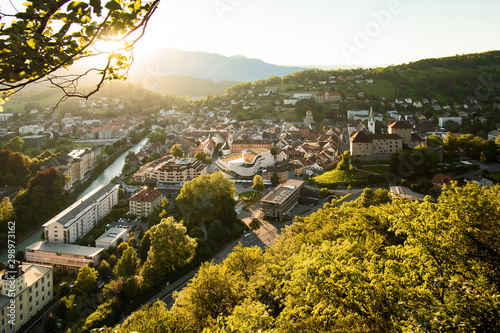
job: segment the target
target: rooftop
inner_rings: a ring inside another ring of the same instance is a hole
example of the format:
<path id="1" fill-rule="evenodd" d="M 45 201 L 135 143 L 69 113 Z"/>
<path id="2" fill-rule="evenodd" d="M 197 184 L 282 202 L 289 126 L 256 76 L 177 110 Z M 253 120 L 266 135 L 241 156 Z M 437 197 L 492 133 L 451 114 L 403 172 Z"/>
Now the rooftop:
<path id="1" fill-rule="evenodd" d="M 44 227 L 54 222 L 57 222 L 65 226 L 69 225 L 77 216 L 92 206 L 99 199 L 104 195 L 119 186 L 112 183 L 107 183 L 109 184 L 99 186 L 81 199 L 77 201 L 50 220 L 43 225 Z"/>
<path id="2" fill-rule="evenodd" d="M 284 202 L 297 188 L 301 188 L 305 183 L 304 181 L 296 180 L 288 180 L 284 184 L 280 185 L 273 191 L 266 195 L 262 200 L 262 202 L 272 203 L 276 204 L 280 204 Z"/>
<path id="3" fill-rule="evenodd" d="M 131 197 L 130 196 L 129 201 L 150 202 L 155 201 L 158 197 L 162 196 L 160 192 L 154 189 L 151 189 L 146 187 L 142 190 Z"/>
<path id="4" fill-rule="evenodd" d="M 128 232 L 128 229 L 124 228 L 111 228 L 108 230 L 96 240 L 96 243 L 100 241 L 105 241 L 107 242 L 112 241 L 119 238 L 123 236 L 124 233 Z"/>
<path id="5" fill-rule="evenodd" d="M 72 244 L 56 243 L 48 243 L 43 241 L 39 241 L 25 248 L 26 251 L 36 251 L 58 253 L 83 256 L 88 256 L 93 257 L 97 255 L 105 249 L 102 248 L 90 247 L 89 245 L 88 247 L 77 245 Z"/>

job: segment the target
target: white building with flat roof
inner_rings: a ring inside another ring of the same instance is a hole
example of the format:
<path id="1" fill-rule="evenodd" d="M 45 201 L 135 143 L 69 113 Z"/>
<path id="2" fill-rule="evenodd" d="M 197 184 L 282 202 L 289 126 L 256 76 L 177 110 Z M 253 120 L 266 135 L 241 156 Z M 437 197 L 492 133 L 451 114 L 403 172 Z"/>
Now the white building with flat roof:
<path id="1" fill-rule="evenodd" d="M 98 222 L 101 219 L 109 213 L 114 205 L 118 202 L 118 190 L 119 186 L 111 183 L 98 187 L 47 222 L 43 225 L 45 234 L 45 240 L 49 243 L 63 243 L 67 244 L 75 242 L 93 228 Z"/>
<path id="2" fill-rule="evenodd" d="M 43 241 L 39 241 L 25 248 L 27 262 L 48 265 L 55 267 L 66 269 L 71 269 L 78 270 L 82 267 L 88 264 L 93 264 L 94 267 L 98 266 L 102 252 L 105 248 L 101 248 L 60 243 L 48 243 Z"/>
<path id="3" fill-rule="evenodd" d="M 53 268 L 49 266 L 35 264 L 15 262 L 15 267 L 7 269 L 1 272 L 0 287 L 1 291 L 0 300 L 0 332 L 4 333 L 17 331 L 43 308 L 53 297 Z"/>
<path id="4" fill-rule="evenodd" d="M 95 241 L 96 247 L 98 248 L 102 248 L 106 250 L 111 246 L 116 247 L 118 243 L 119 239 L 121 239 L 125 242 L 129 241 L 128 240 L 128 229 L 126 228 L 111 228 L 108 230 Z"/>

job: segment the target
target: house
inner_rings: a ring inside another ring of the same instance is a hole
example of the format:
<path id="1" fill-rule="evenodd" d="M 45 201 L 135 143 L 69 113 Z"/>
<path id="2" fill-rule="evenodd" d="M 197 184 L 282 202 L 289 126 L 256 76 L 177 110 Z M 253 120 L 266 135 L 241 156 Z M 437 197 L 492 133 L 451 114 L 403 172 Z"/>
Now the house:
<path id="1" fill-rule="evenodd" d="M 433 185 L 435 189 L 440 189 L 445 185 L 449 185 L 453 178 L 447 175 L 439 173 L 438 173 L 436 174 L 435 174 L 432 180 Z"/>
<path id="2" fill-rule="evenodd" d="M 146 187 L 128 199 L 129 203 L 129 213 L 138 217 L 146 217 L 150 214 L 154 207 L 161 205 L 162 196 L 160 192 L 156 190 Z"/>
<path id="3" fill-rule="evenodd" d="M 473 182 L 478 185 L 484 187 L 491 186 L 495 183 L 494 182 L 481 176 L 477 175 L 467 175 L 465 178 L 466 181 L 469 181 Z"/>
<path id="4" fill-rule="evenodd" d="M 369 156 L 384 154 L 392 154 L 398 150 L 403 148 L 403 140 L 399 134 L 374 134 L 363 131 L 357 131 L 350 137 L 350 153 L 352 157 Z"/>

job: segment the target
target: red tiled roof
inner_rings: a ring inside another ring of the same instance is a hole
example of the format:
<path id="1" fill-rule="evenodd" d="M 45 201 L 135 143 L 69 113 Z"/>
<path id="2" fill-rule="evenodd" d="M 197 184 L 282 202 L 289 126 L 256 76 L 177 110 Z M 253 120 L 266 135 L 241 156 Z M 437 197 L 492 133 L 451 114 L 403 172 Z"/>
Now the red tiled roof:
<path id="1" fill-rule="evenodd" d="M 156 200 L 162 194 L 158 191 L 153 189 L 145 188 L 130 198 L 128 199 L 131 201 L 148 202 L 152 202 Z"/>
<path id="2" fill-rule="evenodd" d="M 451 180 L 452 182 L 452 177 L 439 173 L 433 176 L 432 183 L 437 184 L 449 184 Z"/>

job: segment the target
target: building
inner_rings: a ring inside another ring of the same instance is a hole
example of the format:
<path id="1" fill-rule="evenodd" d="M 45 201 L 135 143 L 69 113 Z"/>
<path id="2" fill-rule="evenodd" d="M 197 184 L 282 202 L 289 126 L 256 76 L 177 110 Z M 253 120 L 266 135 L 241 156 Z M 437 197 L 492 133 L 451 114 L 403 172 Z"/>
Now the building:
<path id="1" fill-rule="evenodd" d="M 312 124 L 314 123 L 313 115 L 311 110 L 308 110 L 306 113 L 306 115 L 303 121 L 304 121 L 305 126 L 307 127 Z"/>
<path id="2" fill-rule="evenodd" d="M 238 138 L 231 143 L 231 154 L 240 153 L 245 150 L 258 149 L 266 149 L 270 150 L 272 147 L 272 142 L 267 140 L 254 140 L 242 139 Z"/>
<path id="3" fill-rule="evenodd" d="M 262 198 L 261 202 L 262 214 L 267 218 L 271 218 L 279 221 L 291 211 L 298 203 L 301 190 L 305 185 L 305 181 L 295 180 L 289 180 L 279 186 Z"/>
<path id="4" fill-rule="evenodd" d="M 50 243 L 73 243 L 83 236 L 95 226 L 97 222 L 109 213 L 114 205 L 118 202 L 118 190 L 119 186 L 111 183 L 106 185 L 102 185 L 85 196 L 44 224 L 45 240 Z"/>
<path id="5" fill-rule="evenodd" d="M 362 131 L 357 131 L 350 139 L 350 153 L 353 157 L 378 155 L 385 154 L 391 154 L 395 152 L 399 149 L 403 149 L 403 139 L 397 134 L 373 134 Z"/>
<path id="6" fill-rule="evenodd" d="M 423 201 L 425 197 L 423 194 L 412 191 L 410 188 L 401 186 L 391 186 L 390 188 L 390 192 L 393 198 L 400 198 L 408 200 L 417 201 Z"/>
<path id="7" fill-rule="evenodd" d="M 102 248 L 106 250 L 111 246 L 116 247 L 118 243 L 119 239 L 121 239 L 125 242 L 129 241 L 128 240 L 128 228 L 115 228 L 113 227 L 108 230 L 95 241 L 96 247 L 98 248 Z"/>
<path id="8" fill-rule="evenodd" d="M 151 212 L 154 206 L 158 206 L 161 205 L 162 196 L 160 192 L 156 190 L 145 187 L 144 189 L 132 196 L 129 200 L 129 211 L 130 215 L 134 215 L 140 217 L 147 217 Z"/>
<path id="9" fill-rule="evenodd" d="M 224 158 L 221 158 L 217 160 L 216 164 L 219 170 L 233 177 L 240 179 L 250 179 L 261 170 L 274 164 L 274 158 L 269 149 L 259 148 L 261 149 L 248 149 L 238 153 L 232 154 Z"/>
<path id="10" fill-rule="evenodd" d="M 103 248 L 60 243 L 49 243 L 46 241 L 39 241 L 25 248 L 27 262 L 31 263 L 49 265 L 57 268 L 78 270 L 84 266 L 92 263 L 96 268 L 99 263 Z"/>
<path id="11" fill-rule="evenodd" d="M 136 175 L 140 176 L 145 181 L 156 181 L 157 186 L 161 186 L 182 184 L 183 182 L 191 180 L 207 173 L 207 166 L 197 159 L 191 158 L 187 158 L 177 159 L 171 155 L 163 158 L 157 163 L 150 167 L 144 166 L 134 176 L 134 180 L 139 179 Z"/>
<path id="12" fill-rule="evenodd" d="M 347 118 L 350 120 L 355 120 L 354 117 L 355 116 L 369 116 L 369 111 L 367 110 L 363 110 L 356 109 L 352 110 L 348 110 L 347 113 Z"/>
<path id="13" fill-rule="evenodd" d="M 442 128 L 444 128 L 446 123 L 449 121 L 455 122 L 456 123 L 460 125 L 462 124 L 462 117 L 438 117 L 439 125 Z"/>
<path id="14" fill-rule="evenodd" d="M 96 148 L 85 148 L 87 149 L 74 150 L 67 154 L 61 154 L 41 164 L 41 169 L 42 171 L 48 168 L 55 167 L 66 176 L 66 181 L 64 189 L 66 190 L 72 187 L 74 183 L 84 178 L 85 173 L 86 173 L 94 167 L 96 159 Z"/>
<path id="15" fill-rule="evenodd" d="M 4 333 L 17 331 L 21 326 L 29 321 L 31 317 L 35 316 L 44 306 L 52 300 L 53 296 L 53 268 L 49 266 L 26 263 L 21 263 L 15 262 L 15 268 L 11 271 L 4 270 L 0 273 L 2 276 L 0 283 L 1 294 L 0 299 L 0 332 Z"/>
<path id="16" fill-rule="evenodd" d="M 436 189 L 440 189 L 445 185 L 449 185 L 453 179 L 453 178 L 447 175 L 439 173 L 438 173 L 434 175 L 432 180 L 433 186 Z"/>
<path id="17" fill-rule="evenodd" d="M 417 134 L 412 132 L 411 128 L 406 122 L 402 121 L 398 121 L 391 123 L 388 127 L 388 134 L 397 134 L 403 139 L 403 143 L 408 149 L 412 149 L 419 145 L 424 144 L 425 146 L 426 141 Z"/>
<path id="18" fill-rule="evenodd" d="M 341 101 L 342 98 L 340 92 L 315 92 L 313 96 L 316 101 L 319 102 L 332 102 Z"/>
<path id="19" fill-rule="evenodd" d="M 26 148 L 37 148 L 42 146 L 46 143 L 47 139 L 47 135 L 30 135 L 22 137 Z"/>
<path id="20" fill-rule="evenodd" d="M 45 130 L 46 129 L 42 126 L 38 125 L 27 125 L 19 128 L 19 134 L 22 135 L 30 134 L 35 135 L 39 134 L 40 132 L 44 132 Z"/>
<path id="21" fill-rule="evenodd" d="M 372 134 L 376 134 L 375 131 L 375 119 L 373 113 L 373 109 L 371 106 L 370 111 L 370 112 L 368 120 L 368 129 Z"/>
<path id="22" fill-rule="evenodd" d="M 276 173 L 278 176 L 280 180 L 280 184 L 282 184 L 286 182 L 289 178 L 289 170 L 287 167 L 283 166 L 269 166 L 266 173 L 265 178 L 266 180 L 270 181 L 273 174 Z"/>

